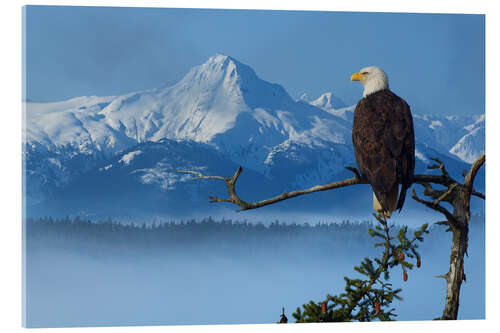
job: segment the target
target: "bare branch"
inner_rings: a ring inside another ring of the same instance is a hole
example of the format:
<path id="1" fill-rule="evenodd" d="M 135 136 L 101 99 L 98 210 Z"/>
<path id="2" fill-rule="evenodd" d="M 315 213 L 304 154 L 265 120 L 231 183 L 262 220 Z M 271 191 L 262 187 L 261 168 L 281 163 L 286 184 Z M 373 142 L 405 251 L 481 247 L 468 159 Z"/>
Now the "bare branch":
<path id="1" fill-rule="evenodd" d="M 449 226 L 450 225 L 448 221 L 437 221 L 439 222 L 435 222 L 434 224 L 441 225 L 445 225 Z"/>
<path id="2" fill-rule="evenodd" d="M 362 175 L 361 177 L 359 170 L 357 168 L 353 167 L 346 167 L 344 168 L 354 173 L 356 178 L 362 179 Z"/>
<path id="3" fill-rule="evenodd" d="M 414 175 L 413 179 L 413 183 L 420 183 L 418 184 L 427 183 L 433 183 L 448 186 L 454 183 L 456 183 L 456 181 L 449 177 L 446 177 L 442 175 Z"/>
<path id="4" fill-rule="evenodd" d="M 243 171 L 241 165 L 233 175 L 230 181 L 233 184 L 235 184 L 238 178 L 242 172 Z"/>
<path id="5" fill-rule="evenodd" d="M 436 200 L 443 196 L 447 191 L 447 190 L 434 189 L 430 184 L 426 182 L 421 182 L 423 183 L 418 183 L 424 187 L 424 189 L 423 194 Z M 446 197 L 441 200 L 447 199 L 446 201 L 450 201 L 446 198 Z M 451 186 L 454 184 L 450 185 Z"/>
<path id="6" fill-rule="evenodd" d="M 214 179 L 221 180 L 225 182 L 228 190 L 229 199 L 221 198 L 210 196 L 209 197 L 211 203 L 222 202 L 226 202 L 233 203 L 239 206 L 244 210 L 248 209 L 249 204 L 239 198 L 236 193 L 235 188 L 235 184 L 239 176 L 242 172 L 242 168 L 240 166 L 230 179 L 226 177 L 216 176 L 207 176 L 202 174 L 201 172 L 189 170 L 177 170 L 177 172 L 184 173 L 192 174 L 196 176 L 192 179 Z"/>
<path id="7" fill-rule="evenodd" d="M 439 221 L 434 223 L 434 224 L 439 225 L 449 226 L 448 227 L 445 231 L 445 232 L 449 232 L 453 230 L 451 225 L 449 221 Z"/>
<path id="8" fill-rule="evenodd" d="M 283 192 L 281 195 L 254 203 L 248 203 L 244 206 L 239 205 L 242 209 L 238 210 L 240 211 L 258 208 L 264 206 L 268 205 L 291 198 L 310 193 L 321 191 L 332 190 L 330 189 L 340 188 L 352 185 L 363 184 L 367 184 L 367 182 L 355 176 L 355 177 L 331 183 L 324 185 L 320 185 L 314 186 L 308 189 L 289 192 Z"/>
<path id="9" fill-rule="evenodd" d="M 250 203 L 243 200 L 236 194 L 235 184 L 242 171 L 241 165 L 231 178 L 218 176 L 207 176 L 197 171 L 193 171 L 179 170 L 178 172 L 188 173 L 197 176 L 192 179 L 215 179 L 224 181 L 226 184 L 229 198 L 219 198 L 210 196 L 210 202 L 227 202 L 232 203 L 240 207 L 239 211 L 254 209 L 306 194 L 354 185 L 361 184 L 368 184 L 368 181 L 361 174 L 357 168 L 351 167 L 344 167 L 348 170 L 354 173 L 354 177 L 338 181 L 323 185 L 317 185 L 307 189 L 288 192 L 284 192 L 277 196 L 257 202 Z M 421 200 L 416 200 L 426 205 L 431 204 L 438 208 L 439 211 L 443 210 L 450 214 L 444 208 L 438 205 L 442 200 L 447 201 L 447 198 L 452 191 L 451 186 L 458 183 L 451 178 L 446 170 L 443 162 L 438 159 L 431 159 L 438 163 L 427 167 L 430 169 L 439 169 L 442 175 L 414 175 L 411 183 L 416 183 L 421 184 L 426 187 L 426 195 L 432 196 L 436 200 L 434 203 Z M 447 191 L 433 189 L 428 183 L 440 184 L 449 187 Z M 472 168 L 469 179 L 474 177 L 480 165 L 475 168 L 477 169 Z M 485 199 L 483 194 L 473 191 L 472 194 Z"/>
<path id="10" fill-rule="evenodd" d="M 306 194 L 354 185 L 361 184 L 368 184 L 367 180 L 363 177 L 361 175 L 358 169 L 353 167 L 344 167 L 348 170 L 354 173 L 354 177 L 338 181 L 323 185 L 317 185 L 307 189 L 288 192 L 284 192 L 280 195 L 267 199 L 253 203 L 245 202 L 236 194 L 235 184 L 242 171 L 241 165 L 230 180 L 228 177 L 214 176 L 207 176 L 202 174 L 201 172 L 188 170 L 178 170 L 178 172 L 193 174 L 197 177 L 192 179 L 215 179 L 225 181 L 229 195 L 229 199 L 210 196 L 209 197 L 211 203 L 222 202 L 227 202 L 232 203 L 240 207 L 239 211 L 254 209 L 279 202 L 291 198 Z M 430 182 L 443 185 L 447 185 L 453 182 L 451 179 L 446 179 L 442 176 L 438 175 L 414 175 L 414 183 L 421 183 Z"/>
<path id="11" fill-rule="evenodd" d="M 450 186 L 447 191 L 446 191 L 438 198 L 434 201 L 434 205 L 438 205 L 441 201 L 445 200 L 453 191 L 454 189 L 458 184 L 456 183 L 451 185 Z"/>
<path id="12" fill-rule="evenodd" d="M 452 178 L 451 178 L 445 167 L 444 163 L 440 160 L 436 158 L 430 158 L 438 164 L 434 164 L 427 167 L 429 169 L 438 169 L 441 173 L 441 175 L 415 175 L 413 178 L 413 183 L 420 183 L 418 184 L 427 183 L 433 183 L 448 186 L 458 182 Z"/>
<path id="13" fill-rule="evenodd" d="M 432 202 L 421 199 L 418 197 L 414 189 L 412 189 L 412 198 L 418 202 L 425 205 L 426 206 L 443 214 L 451 224 L 456 224 L 456 221 L 454 217 L 448 210 L 441 206 Z"/>
<path id="14" fill-rule="evenodd" d="M 223 202 L 227 202 L 231 203 L 232 201 L 230 199 L 216 198 L 218 197 L 209 196 L 210 202 L 210 203 Z"/>
<path id="15" fill-rule="evenodd" d="M 473 190 L 471 194 L 471 195 L 476 196 L 484 200 L 485 200 L 485 196 L 484 194 Z"/>
<path id="16" fill-rule="evenodd" d="M 192 178 L 193 180 L 198 179 L 218 179 L 223 181 L 227 181 L 228 180 L 226 177 L 216 176 L 208 176 L 204 175 L 200 172 L 189 170 L 176 170 L 177 172 L 182 173 L 187 173 L 192 174 L 198 176 L 194 178 Z"/>
<path id="17" fill-rule="evenodd" d="M 230 180 L 228 177 L 212 176 L 206 176 L 196 171 L 187 171 L 179 170 L 178 172 L 188 173 L 196 175 L 195 179 L 214 179 L 223 180 L 226 184 L 229 196 L 229 199 L 210 196 L 209 197 L 211 203 L 222 202 L 227 202 L 232 203 L 240 207 L 238 211 L 242 211 L 254 209 L 288 199 L 302 195 L 320 191 L 324 191 L 358 184 L 368 184 L 366 179 L 362 178 L 358 170 L 352 167 L 345 167 L 349 170 L 354 173 L 354 177 L 347 179 L 323 185 L 318 185 L 307 189 L 288 192 L 284 192 L 280 195 L 260 201 L 252 203 L 245 202 L 236 194 L 235 185 L 238 178 L 243 171 L 241 165 Z"/>
<path id="18" fill-rule="evenodd" d="M 439 169 L 441 172 L 442 176 L 447 177 L 445 178 L 450 178 L 448 173 L 443 162 L 440 160 L 436 158 L 429 158 L 432 160 L 438 163 L 427 167 L 429 168 L 427 169 Z"/>
<path id="19" fill-rule="evenodd" d="M 469 173 L 466 175 L 464 185 L 471 193 L 473 190 L 473 183 L 476 175 L 480 168 L 485 162 L 485 154 L 483 153 L 473 164 L 470 169 Z"/>

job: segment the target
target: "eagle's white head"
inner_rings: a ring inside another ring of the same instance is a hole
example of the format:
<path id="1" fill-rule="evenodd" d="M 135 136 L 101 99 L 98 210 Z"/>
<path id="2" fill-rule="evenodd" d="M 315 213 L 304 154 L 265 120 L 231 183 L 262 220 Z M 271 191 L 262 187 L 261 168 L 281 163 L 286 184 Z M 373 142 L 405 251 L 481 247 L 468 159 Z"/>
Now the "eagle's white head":
<path id="1" fill-rule="evenodd" d="M 351 77 L 351 81 L 359 81 L 363 84 L 364 88 L 363 97 L 376 92 L 383 89 L 389 89 L 388 79 L 386 74 L 381 68 L 374 66 L 370 66 L 362 69 L 358 72 L 353 74 Z"/>

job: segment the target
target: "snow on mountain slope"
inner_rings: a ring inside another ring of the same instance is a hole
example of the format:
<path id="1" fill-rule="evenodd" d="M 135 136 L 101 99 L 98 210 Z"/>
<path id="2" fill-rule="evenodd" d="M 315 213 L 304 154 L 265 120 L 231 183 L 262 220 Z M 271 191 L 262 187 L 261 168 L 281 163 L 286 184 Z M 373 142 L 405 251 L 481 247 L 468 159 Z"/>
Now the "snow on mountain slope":
<path id="1" fill-rule="evenodd" d="M 446 151 L 463 161 L 471 164 L 479 155 L 485 151 L 485 115 L 473 116 L 446 116 L 424 115 L 414 114 L 415 135 L 418 140 L 439 151 Z"/>
<path id="2" fill-rule="evenodd" d="M 216 55 L 203 64 L 192 68 L 183 79 L 173 86 L 135 92 L 121 96 L 97 97 L 79 97 L 66 101 L 50 103 L 25 102 L 26 116 L 24 157 L 27 177 L 27 196 L 30 202 L 40 202 L 73 182 L 86 183 L 81 179 L 97 166 L 111 175 L 125 167 L 137 168 L 137 161 L 144 161 L 145 155 L 139 146 L 149 142 L 161 142 L 165 139 L 206 144 L 219 152 L 225 158 L 268 177 L 277 183 L 293 187 L 304 187 L 330 181 L 347 165 L 355 165 L 351 141 L 351 132 L 354 106 L 342 107 L 342 102 L 331 93 L 324 94 L 314 101 L 306 102 L 307 97 L 295 102 L 282 86 L 264 81 L 249 67 L 228 56 Z M 468 161 L 484 149 L 484 116 L 482 121 L 477 117 L 443 117 L 414 115 L 416 138 L 418 145 L 417 159 L 424 164 L 438 152 L 453 160 L 459 158 Z M 168 191 L 180 180 L 173 176 L 165 180 L 165 167 L 156 164 L 143 167 L 149 171 L 142 174 L 143 184 Z"/>
<path id="3" fill-rule="evenodd" d="M 348 106 L 339 98 L 331 93 L 330 91 L 319 96 L 316 100 L 310 101 L 310 100 L 307 94 L 303 94 L 298 101 L 300 102 L 309 104 L 325 111 L 332 115 L 342 118 L 342 119 L 352 123 L 353 117 L 353 113 L 356 105 Z"/>
<path id="4" fill-rule="evenodd" d="M 232 126 L 239 114 L 251 111 L 242 96 L 243 81 L 241 72 L 249 77 L 247 81 L 256 79 L 255 74 L 248 68 L 239 65 L 229 57 L 221 56 L 216 56 L 211 58 L 205 63 L 192 69 L 180 82 L 173 86 L 160 90 L 155 90 L 119 97 L 101 112 L 107 124 L 116 129 L 124 127 L 126 135 L 140 142 L 149 141 L 156 141 L 162 138 L 177 138 L 188 139 L 200 142 L 209 142 L 216 134 L 224 132 Z"/>
<path id="5" fill-rule="evenodd" d="M 470 132 L 465 135 L 450 149 L 450 153 L 454 154 L 462 160 L 472 164 L 485 150 L 485 118 L 483 114 L 481 117 L 477 119 L 474 123 L 469 125 L 464 128 Z"/>
<path id="6" fill-rule="evenodd" d="M 135 140 L 128 137 L 121 131 L 114 129 L 106 124 L 99 112 L 113 101 L 116 97 L 92 97 L 80 97 L 61 102 L 47 103 L 41 103 L 29 102 L 25 103 L 25 123 L 23 127 L 23 138 L 26 143 L 23 147 L 23 164 L 27 182 L 26 197 L 30 203 L 36 203 L 53 194 L 56 189 L 65 187 L 71 181 L 93 167 L 100 161 L 113 156 L 120 151 L 136 144 Z"/>
<path id="7" fill-rule="evenodd" d="M 354 116 L 354 112 L 356 105 L 352 105 L 352 106 L 345 107 L 337 109 L 334 109 L 327 111 L 331 114 L 341 118 L 351 123 L 352 124 Z"/>
<path id="8" fill-rule="evenodd" d="M 44 202 L 33 202 L 27 206 L 28 214 L 38 216 L 83 216 L 98 219 L 105 219 L 111 216 L 121 220 L 149 219 L 153 216 L 165 217 L 166 216 L 184 218 L 196 212 L 203 214 L 213 213 L 221 210 L 233 212 L 234 208 L 227 205 L 214 205 L 209 203 L 208 195 L 223 197 L 227 195 L 222 182 L 201 180 L 193 181 L 193 175 L 179 172 L 179 170 L 193 170 L 202 172 L 208 175 L 231 175 L 239 166 L 209 145 L 186 140 L 161 139 L 161 140 L 141 143 L 122 152 L 111 158 L 101 162 L 56 192 Z M 249 169 L 244 169 L 244 176 L 238 182 L 242 189 L 239 193 L 250 200 L 254 200 L 261 196 L 270 196 L 274 194 L 270 181 Z"/>
<path id="9" fill-rule="evenodd" d="M 289 140 L 308 145 L 317 143 L 316 138 L 336 143 L 350 144 L 350 133 L 354 106 L 337 108 L 344 103 L 331 93 L 325 93 L 312 102 L 294 101 L 280 85 L 267 82 L 259 78 L 251 68 L 228 56 L 216 55 L 203 64 L 192 68 L 181 81 L 170 87 L 136 92 L 116 97 L 81 97 L 54 103 L 26 103 L 27 116 L 26 139 L 28 143 L 39 144 L 50 150 L 71 146 L 77 153 L 90 154 L 98 151 L 107 156 L 111 156 L 140 142 L 155 141 L 165 138 L 190 140 L 212 144 L 228 154 L 233 155 L 235 160 L 260 171 L 268 155 L 275 147 Z M 470 133 L 470 127 L 477 117 L 443 117 L 413 114 L 417 139 L 439 150 L 450 151 L 462 138 Z M 476 156 L 476 152 L 471 152 L 466 156 Z M 481 147 L 472 147 L 473 151 Z M 459 151 L 458 147 L 452 151 Z"/>
<path id="10" fill-rule="evenodd" d="M 355 165 L 353 154 L 350 145 L 342 143 L 335 143 L 329 140 L 322 140 L 317 137 L 314 145 L 308 145 L 301 141 L 288 140 L 274 147 L 265 160 L 266 167 L 265 172 L 273 181 L 279 184 L 285 184 L 289 189 L 306 188 L 313 185 L 328 183 L 334 180 L 343 171 L 345 166 L 351 166 Z"/>
<path id="11" fill-rule="evenodd" d="M 205 63 L 190 70 L 180 82 L 168 88 L 147 90 L 116 97 L 84 97 L 58 103 L 43 104 L 37 103 L 27 103 L 27 124 L 28 131 L 26 139 L 29 144 L 38 142 L 52 150 L 69 145 L 82 153 L 100 151 L 107 157 L 141 142 L 157 141 L 163 138 L 190 140 L 212 144 L 240 163 L 263 172 L 264 162 L 272 148 L 287 140 L 302 141 L 307 145 L 315 144 L 314 136 L 320 134 L 322 140 L 344 143 L 350 141 L 350 125 L 342 119 L 328 114 L 311 105 L 294 101 L 280 85 L 267 82 L 259 78 L 251 68 L 228 56 L 218 55 L 211 58 Z"/>
<path id="12" fill-rule="evenodd" d="M 450 119 L 444 117 L 432 115 L 422 115 L 414 113 L 413 115 L 415 131 L 415 136 L 421 141 L 439 150 L 443 150 L 447 151 L 463 136 L 467 134 L 467 130 L 464 128 L 465 124 L 472 120 L 460 118 Z"/>
<path id="13" fill-rule="evenodd" d="M 97 151 L 107 152 L 109 156 L 135 143 L 121 132 L 107 125 L 103 120 L 103 116 L 98 113 L 113 101 L 116 97 L 93 97 L 80 97 L 61 102 L 47 103 L 41 103 L 27 102 L 25 106 L 26 110 L 26 125 L 24 131 L 25 140 L 29 143 L 38 143 L 50 150 L 57 150 L 58 148 L 70 146 L 81 153 L 91 154 Z"/>
<path id="14" fill-rule="evenodd" d="M 345 142 L 349 132 L 348 124 L 334 117 L 325 114 L 316 108 L 293 101 L 286 91 L 280 85 L 267 82 L 259 78 L 251 68 L 228 56 L 218 55 L 211 58 L 205 63 L 192 69 L 179 83 L 162 91 L 143 94 L 129 102 L 127 98 L 119 102 L 114 102 L 101 112 L 110 126 L 116 129 L 124 125 L 127 136 L 135 138 L 138 142 L 159 140 L 163 138 L 185 139 L 212 144 L 237 162 L 262 172 L 264 161 L 271 150 L 276 146 L 287 140 L 306 140 L 308 144 L 313 144 L 315 140 L 309 140 L 315 131 L 320 131 L 330 140 Z M 330 124 L 327 130 L 322 123 Z M 152 123 L 151 118 L 157 120 Z"/>
<path id="15" fill-rule="evenodd" d="M 336 96 L 331 92 L 326 92 L 319 96 L 316 100 L 312 101 L 308 103 L 326 111 L 329 111 L 347 107 L 347 105 L 340 98 Z"/>

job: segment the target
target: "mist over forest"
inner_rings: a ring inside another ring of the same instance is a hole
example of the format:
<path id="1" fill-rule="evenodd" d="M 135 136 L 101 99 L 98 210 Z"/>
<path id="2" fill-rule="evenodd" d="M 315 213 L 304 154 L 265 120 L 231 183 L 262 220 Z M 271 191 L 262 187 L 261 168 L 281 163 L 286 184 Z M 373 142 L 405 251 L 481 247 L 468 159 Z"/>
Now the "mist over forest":
<path id="1" fill-rule="evenodd" d="M 377 221 L 334 221 L 338 223 L 292 224 L 281 221 L 254 223 L 224 219 L 216 220 L 209 218 L 178 221 L 156 221 L 151 224 L 122 224 L 117 221 L 92 221 L 78 218 L 54 219 L 48 217 L 25 220 L 26 270 L 26 323 L 28 327 L 155 325 L 263 323 L 278 322 L 283 306 L 290 323 L 295 321 L 291 314 L 302 304 L 323 299 L 328 293 L 335 294 L 342 292 L 345 285 L 343 278 L 360 276 L 352 269 L 365 257 L 373 258 L 380 255 L 382 250 L 374 247 L 375 240 L 368 235 L 368 230 Z M 445 299 L 445 280 L 433 277 L 447 272 L 452 237 L 442 226 L 433 226 L 420 246 L 423 267 L 410 270 L 407 282 L 403 282 L 401 267 L 391 269 L 390 282 L 397 288 L 402 288 L 403 301 L 394 301 L 396 320 L 431 320 L 442 315 Z M 485 315 L 485 276 L 484 215 L 473 215 L 470 222 L 469 257 L 465 258 L 466 283 L 462 284 L 459 319 L 482 319 Z"/>

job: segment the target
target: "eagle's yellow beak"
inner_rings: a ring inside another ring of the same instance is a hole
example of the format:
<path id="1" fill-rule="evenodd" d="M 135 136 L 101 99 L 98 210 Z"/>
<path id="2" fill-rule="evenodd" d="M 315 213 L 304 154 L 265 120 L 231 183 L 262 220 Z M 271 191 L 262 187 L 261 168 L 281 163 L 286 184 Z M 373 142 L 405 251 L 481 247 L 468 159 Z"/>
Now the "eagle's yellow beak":
<path id="1" fill-rule="evenodd" d="M 349 80 L 354 81 L 361 81 L 363 79 L 363 75 L 359 72 L 352 74 L 351 79 Z"/>

